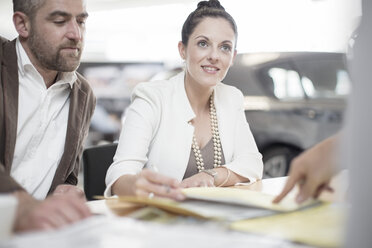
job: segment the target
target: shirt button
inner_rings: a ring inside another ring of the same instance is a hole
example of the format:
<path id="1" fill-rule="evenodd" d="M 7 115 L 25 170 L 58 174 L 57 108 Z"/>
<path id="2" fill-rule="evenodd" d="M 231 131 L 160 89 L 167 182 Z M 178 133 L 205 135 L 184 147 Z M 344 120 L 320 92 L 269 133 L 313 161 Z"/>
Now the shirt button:
<path id="1" fill-rule="evenodd" d="M 27 182 L 26 183 L 26 179 L 21 179 L 21 185 L 25 187 Z"/>

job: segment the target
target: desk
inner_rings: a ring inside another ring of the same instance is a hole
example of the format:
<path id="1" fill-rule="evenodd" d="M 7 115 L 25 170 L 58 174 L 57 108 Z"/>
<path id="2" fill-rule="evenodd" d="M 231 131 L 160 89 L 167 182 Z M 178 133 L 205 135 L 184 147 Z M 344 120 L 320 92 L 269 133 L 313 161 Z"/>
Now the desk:
<path id="1" fill-rule="evenodd" d="M 94 216 L 83 221 L 55 231 L 30 233 L 21 235 L 16 235 L 6 242 L 0 243 L 0 247 L 13 248 L 17 247 L 21 248 L 26 247 L 48 248 L 83 247 L 95 248 L 126 247 L 162 247 L 183 247 L 187 248 L 204 247 L 222 248 L 226 247 L 243 248 L 251 247 L 260 248 L 273 247 L 304 248 L 309 246 L 293 243 L 288 241 L 260 235 L 256 235 L 227 230 L 223 223 L 219 223 L 208 221 L 202 221 L 191 218 L 184 218 L 181 223 L 175 222 L 166 224 L 145 222 L 126 217 L 116 217 L 107 207 L 104 200 L 98 200 L 87 203 L 93 212 L 102 214 Z M 274 178 L 260 181 L 248 186 L 238 186 L 261 191 L 275 193 L 279 191 L 287 178 Z"/>

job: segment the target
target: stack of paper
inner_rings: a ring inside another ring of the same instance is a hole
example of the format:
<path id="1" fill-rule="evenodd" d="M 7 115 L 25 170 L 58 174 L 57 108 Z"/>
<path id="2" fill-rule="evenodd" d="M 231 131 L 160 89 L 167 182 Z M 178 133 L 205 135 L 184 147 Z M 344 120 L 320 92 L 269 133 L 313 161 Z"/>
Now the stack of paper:
<path id="1" fill-rule="evenodd" d="M 223 203 L 254 207 L 277 211 L 284 212 L 292 211 L 317 203 L 317 201 L 309 200 L 301 204 L 296 204 L 294 197 L 287 197 L 282 200 L 279 204 L 273 204 L 272 202 L 275 197 L 276 196 L 260 192 L 243 189 L 235 188 L 225 188 L 215 187 L 203 188 L 199 187 L 197 188 L 191 188 L 183 189 L 183 193 L 187 196 L 187 198 L 218 202 L 223 202 Z"/>
<path id="2" fill-rule="evenodd" d="M 124 203 L 138 204 L 144 206 L 153 206 L 176 214 L 227 221 L 232 229 L 245 232 L 267 235 L 313 245 L 325 247 L 336 247 L 341 245 L 342 241 L 342 232 L 344 224 L 344 209 L 336 205 L 322 204 L 317 201 L 308 201 L 300 205 L 296 203 L 293 196 L 286 197 L 280 204 L 273 204 L 272 201 L 275 196 L 260 192 L 236 188 L 220 188 L 213 187 L 209 188 L 187 188 L 182 191 L 187 197 L 187 201 L 179 202 L 163 198 L 154 198 L 120 197 L 116 199 L 108 201 L 110 208 L 114 209 Z"/>
<path id="3" fill-rule="evenodd" d="M 187 200 L 180 202 L 162 198 L 121 197 L 114 199 L 108 201 L 108 206 L 118 214 L 123 203 L 132 203 L 150 206 L 154 206 L 173 213 L 201 218 L 213 219 L 227 221 L 234 221 L 260 217 L 275 214 L 279 212 L 286 212 L 295 210 L 316 202 L 310 201 L 300 205 L 296 204 L 293 198 L 286 198 L 279 204 L 272 204 L 273 196 L 259 192 L 244 189 L 230 188 L 219 188 L 212 187 L 208 188 L 187 188 L 182 191 L 187 196 Z M 127 211 L 121 211 L 125 213 Z"/>

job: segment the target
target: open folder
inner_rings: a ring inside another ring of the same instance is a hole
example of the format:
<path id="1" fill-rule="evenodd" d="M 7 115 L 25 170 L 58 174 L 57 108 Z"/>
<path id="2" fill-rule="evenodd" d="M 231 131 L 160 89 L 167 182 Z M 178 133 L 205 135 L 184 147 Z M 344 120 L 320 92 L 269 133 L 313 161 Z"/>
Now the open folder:
<path id="1" fill-rule="evenodd" d="M 126 197 L 121 197 L 107 201 L 109 207 L 117 213 L 123 203 L 139 204 L 145 206 L 152 206 L 177 214 L 201 218 L 214 219 L 226 221 L 235 221 L 271 215 L 281 212 L 289 212 L 315 203 L 315 201 L 309 201 L 299 205 L 291 198 L 286 198 L 279 204 L 271 204 L 274 196 L 259 192 L 247 190 L 248 189 L 208 187 L 210 188 L 192 188 L 182 189 L 187 198 L 185 201 L 179 202 L 168 199 L 155 197 L 156 198 Z"/>

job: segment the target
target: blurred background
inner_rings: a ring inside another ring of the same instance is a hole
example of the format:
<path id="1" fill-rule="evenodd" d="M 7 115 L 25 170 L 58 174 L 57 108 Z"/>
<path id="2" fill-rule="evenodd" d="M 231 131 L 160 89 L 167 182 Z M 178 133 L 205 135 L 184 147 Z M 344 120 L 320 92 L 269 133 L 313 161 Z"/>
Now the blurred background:
<path id="1" fill-rule="evenodd" d="M 361 4 L 359 0 L 219 0 L 225 9 L 233 16 L 238 26 L 238 49 L 239 56 L 224 81 L 241 89 L 246 97 L 246 115 L 259 148 L 264 157 L 265 167 L 265 177 L 283 176 L 287 173 L 290 160 L 300 152 L 341 129 L 346 97 L 352 86 L 347 69 L 347 58 L 352 55 L 349 52 L 361 14 Z M 181 28 L 189 13 L 195 9 L 198 1 L 184 0 L 87 0 L 89 16 L 87 23 L 86 43 L 81 65 L 79 70 L 89 81 L 97 97 L 97 106 L 92 122 L 86 147 L 117 140 L 121 129 L 121 120 L 130 101 L 130 95 L 133 88 L 138 82 L 168 78 L 181 70 L 182 61 L 178 53 L 177 44 L 181 37 Z M 10 40 L 17 36 L 12 23 L 12 0 L 0 0 L 0 34 Z"/>

